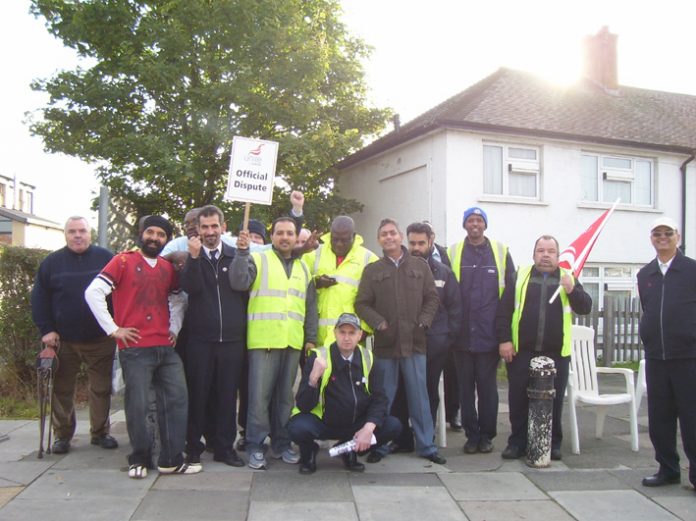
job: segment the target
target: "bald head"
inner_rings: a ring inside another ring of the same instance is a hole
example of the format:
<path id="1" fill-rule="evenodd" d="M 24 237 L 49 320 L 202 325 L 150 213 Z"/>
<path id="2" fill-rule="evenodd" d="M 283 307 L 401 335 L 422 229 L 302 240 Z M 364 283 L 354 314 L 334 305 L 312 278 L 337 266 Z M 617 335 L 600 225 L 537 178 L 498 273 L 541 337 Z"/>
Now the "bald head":
<path id="1" fill-rule="evenodd" d="M 332 250 L 337 256 L 341 257 L 345 256 L 349 252 L 353 245 L 355 237 L 355 227 L 353 219 L 348 216 L 337 216 L 333 221 L 331 227 L 331 244 Z"/>

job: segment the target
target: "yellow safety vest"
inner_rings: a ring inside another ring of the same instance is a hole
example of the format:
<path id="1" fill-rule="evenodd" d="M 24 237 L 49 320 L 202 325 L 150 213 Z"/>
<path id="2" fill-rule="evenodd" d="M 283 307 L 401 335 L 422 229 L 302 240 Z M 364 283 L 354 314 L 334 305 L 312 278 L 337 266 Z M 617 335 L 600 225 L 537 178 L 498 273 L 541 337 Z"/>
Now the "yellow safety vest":
<path id="1" fill-rule="evenodd" d="M 502 297 L 505 287 L 505 276 L 508 246 L 488 238 L 491 247 L 498 274 L 498 278 L 499 298 Z M 450 246 L 448 253 L 454 274 L 459 283 L 461 274 L 461 263 L 465 241 L 460 242 Z"/>
<path id="2" fill-rule="evenodd" d="M 325 404 L 324 393 L 332 372 L 332 360 L 330 354 L 330 346 L 323 346 L 311 350 L 316 353 L 317 358 L 321 357 L 325 359 L 327 363 L 327 367 L 324 372 L 321 379 L 319 397 L 318 403 L 310 412 L 320 419 L 323 419 Z M 369 395 L 369 376 L 373 363 L 373 355 L 371 351 L 359 345 L 357 347 L 361 355 L 365 388 Z M 301 411 L 295 406 L 292 411 L 291 417 L 297 414 Z"/>
<path id="3" fill-rule="evenodd" d="M 285 348 L 289 346 L 298 350 L 303 348 L 304 340 L 304 324 L 307 289 L 310 281 L 309 270 L 302 260 L 294 259 L 290 278 L 288 278 L 282 262 L 272 249 L 263 252 L 253 253 L 252 257 L 257 267 L 257 275 L 250 289 L 250 296 L 248 308 L 247 349 L 270 348 Z"/>
<path id="4" fill-rule="evenodd" d="M 518 269 L 515 291 L 515 305 L 512 317 L 512 341 L 516 352 L 518 351 L 519 339 L 519 326 L 526 298 L 526 292 L 532 268 L 532 266 L 525 266 Z M 570 356 L 572 343 L 572 310 L 566 293 L 561 285 L 560 295 L 563 312 L 563 343 L 561 351 L 561 356 Z M 570 275 L 575 280 L 571 272 L 561 268 L 561 275 L 566 274 Z"/>
<path id="5" fill-rule="evenodd" d="M 303 260 L 309 267 L 312 277 L 318 277 L 324 275 L 334 278 L 339 283 L 330 287 L 317 289 L 318 324 L 317 345 L 329 346 L 335 341 L 334 328 L 338 317 L 344 313 L 355 313 L 354 304 L 357 295 L 359 283 L 365 266 L 379 259 L 374 253 L 362 246 L 363 240 L 361 236 L 357 235 L 351 248 L 340 265 L 336 266 L 336 256 L 331 247 L 331 236 L 328 232 L 321 238 L 323 242 L 317 249 L 304 255 Z M 369 333 L 373 332 L 365 322 L 361 322 L 362 328 Z"/>

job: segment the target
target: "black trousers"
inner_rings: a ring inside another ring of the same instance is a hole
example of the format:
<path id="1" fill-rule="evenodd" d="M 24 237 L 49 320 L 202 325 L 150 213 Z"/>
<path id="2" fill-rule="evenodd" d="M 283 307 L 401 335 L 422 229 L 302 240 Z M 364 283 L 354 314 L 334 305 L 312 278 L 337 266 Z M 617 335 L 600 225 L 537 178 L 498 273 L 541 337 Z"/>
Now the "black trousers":
<path id="1" fill-rule="evenodd" d="M 649 435 L 655 450 L 655 458 L 660 467 L 659 472 L 669 477 L 680 476 L 679 456 L 676 448 L 677 420 L 679 421 L 684 451 L 689 461 L 689 481 L 696 486 L 696 358 L 690 359 L 674 359 L 668 360 L 646 359 L 646 376 L 648 396 Z"/>
<path id="2" fill-rule="evenodd" d="M 450 349 L 444 368 L 444 387 L 445 401 L 446 421 L 450 422 L 456 419 L 456 417 L 460 409 L 460 403 L 458 382 L 454 356 L 454 352 Z"/>
<path id="3" fill-rule="evenodd" d="M 216 454 L 223 455 L 232 449 L 236 435 L 236 399 L 243 362 L 244 348 L 244 341 L 232 342 L 208 342 L 189 337 L 185 369 L 189 394 L 189 409 L 187 429 L 187 455 L 199 456 L 205 448 L 200 439 L 209 426 L 214 424 L 215 431 L 207 442 L 212 444 Z M 211 412 L 215 415 L 213 423 L 208 416 Z"/>
<path id="4" fill-rule="evenodd" d="M 512 431 L 507 443 L 524 449 L 527 445 L 528 413 L 529 403 L 527 395 L 527 391 L 529 380 L 529 364 L 533 357 L 540 356 L 546 356 L 554 360 L 555 366 L 557 372 L 554 383 L 556 394 L 553 402 L 552 419 L 552 448 L 560 448 L 563 436 L 561 420 L 565 389 L 567 384 L 569 371 L 570 357 L 563 357 L 558 353 L 521 351 L 516 354 L 511 363 L 506 364 L 509 384 L 509 417 Z"/>
<path id="5" fill-rule="evenodd" d="M 497 369 L 500 358 L 497 350 L 489 352 L 474 352 L 462 350 L 454 351 L 461 406 L 462 423 L 467 439 L 475 443 L 479 442 L 483 439 L 490 441 L 497 435 L 497 420 L 499 401 L 497 386 Z M 478 412 L 476 406 L 476 399 L 478 395 Z"/>

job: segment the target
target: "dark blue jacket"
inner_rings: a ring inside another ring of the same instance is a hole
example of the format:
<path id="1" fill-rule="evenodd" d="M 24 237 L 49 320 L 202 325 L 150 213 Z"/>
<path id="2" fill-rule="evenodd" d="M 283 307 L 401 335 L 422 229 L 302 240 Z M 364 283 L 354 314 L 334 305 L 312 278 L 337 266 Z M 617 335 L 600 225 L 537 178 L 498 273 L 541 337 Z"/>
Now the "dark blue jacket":
<path id="1" fill-rule="evenodd" d="M 84 298 L 84 293 L 87 287 L 113 257 L 111 252 L 98 246 L 90 245 L 83 253 L 78 254 L 66 247 L 49 254 L 42 262 L 37 273 L 31 297 L 33 321 L 39 329 L 42 336 L 55 330 L 63 340 L 77 342 L 94 340 L 103 337 L 105 333 L 98 324 Z"/>
<path id="2" fill-rule="evenodd" d="M 696 358 L 696 261 L 678 252 L 664 277 L 655 258 L 638 272 L 638 288 L 643 313 L 640 323 L 640 335 L 645 348 L 645 357 L 653 359 L 673 359 Z"/>
<path id="3" fill-rule="evenodd" d="M 186 319 L 188 338 L 198 340 L 217 342 L 242 341 L 246 340 L 248 292 L 232 290 L 229 275 L 230 266 L 237 253 L 235 248 L 222 243 L 222 252 L 214 265 L 203 248 L 196 259 L 189 256 L 180 274 L 180 286 L 188 295 L 188 305 L 186 313 Z"/>
<path id="4" fill-rule="evenodd" d="M 431 325 L 428 329 L 426 333 L 429 338 L 438 335 L 447 335 L 452 343 L 459 334 L 461 323 L 461 314 L 462 308 L 459 287 L 455 276 L 451 269 L 447 267 L 444 263 L 438 261 L 431 256 L 428 259 L 428 263 L 431 269 L 435 283 L 439 299 L 439 307 Z"/>

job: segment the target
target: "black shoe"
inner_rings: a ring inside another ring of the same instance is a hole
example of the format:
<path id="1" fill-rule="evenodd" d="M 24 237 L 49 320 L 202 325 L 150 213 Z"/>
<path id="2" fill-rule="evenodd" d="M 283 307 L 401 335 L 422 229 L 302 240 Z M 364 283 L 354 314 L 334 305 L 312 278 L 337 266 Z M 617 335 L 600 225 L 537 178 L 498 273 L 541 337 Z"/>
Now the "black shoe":
<path id="1" fill-rule="evenodd" d="M 237 453 L 233 448 L 228 451 L 223 453 L 218 453 L 214 454 L 213 459 L 214 461 L 221 462 L 233 467 L 241 467 L 245 466 L 244 461 L 239 457 Z"/>
<path id="2" fill-rule="evenodd" d="M 65 454 L 69 452 L 70 448 L 70 439 L 57 439 L 53 444 L 51 451 L 54 454 Z"/>
<path id="3" fill-rule="evenodd" d="M 345 453 L 341 455 L 343 460 L 344 467 L 348 470 L 352 472 L 363 472 L 365 469 L 365 465 L 357 460 L 357 456 L 355 452 L 351 452 L 349 453 Z"/>
<path id="4" fill-rule="evenodd" d="M 667 476 L 658 472 L 654 475 L 643 478 L 642 485 L 646 487 L 658 487 L 666 485 L 677 484 L 681 483 L 680 475 L 672 476 Z"/>
<path id="5" fill-rule="evenodd" d="M 427 459 L 432 462 L 440 465 L 444 465 L 446 463 L 446 459 L 440 455 L 439 454 L 438 452 L 435 452 L 431 454 L 423 457 Z"/>
<path id="6" fill-rule="evenodd" d="M 299 469 L 299 473 L 305 475 L 313 474 L 316 470 L 316 456 L 319 450 L 319 446 L 314 442 L 313 447 L 308 460 L 304 461 L 300 460 Z"/>
<path id="7" fill-rule="evenodd" d="M 462 424 L 455 420 L 449 422 L 450 426 L 450 429 L 454 432 L 462 432 L 463 430 Z"/>
<path id="8" fill-rule="evenodd" d="M 389 442 L 388 446 L 390 453 L 394 454 L 399 453 L 412 453 L 415 449 L 413 445 L 403 445 L 393 442 Z"/>
<path id="9" fill-rule="evenodd" d="M 550 456 L 551 460 L 558 461 L 562 460 L 562 453 L 560 448 L 552 448 L 551 451 Z"/>
<path id="10" fill-rule="evenodd" d="M 494 448 L 492 442 L 489 440 L 484 438 L 480 440 L 477 447 L 479 452 L 484 454 L 492 452 L 493 448 Z"/>
<path id="11" fill-rule="evenodd" d="M 465 454 L 475 454 L 478 450 L 478 443 L 472 440 L 467 440 L 462 449 Z"/>
<path id="12" fill-rule="evenodd" d="M 509 444 L 503 451 L 501 455 L 503 459 L 517 459 L 525 456 L 527 451 L 515 445 Z"/>
<path id="13" fill-rule="evenodd" d="M 383 456 L 379 453 L 375 451 L 371 451 L 368 455 L 366 459 L 367 463 L 376 463 L 380 462 L 383 458 Z"/>
<path id="14" fill-rule="evenodd" d="M 91 438 L 91 444 L 100 446 L 101 448 L 108 449 L 114 449 L 118 447 L 118 443 L 116 439 L 108 434 L 106 434 L 100 437 L 99 436 Z"/>

